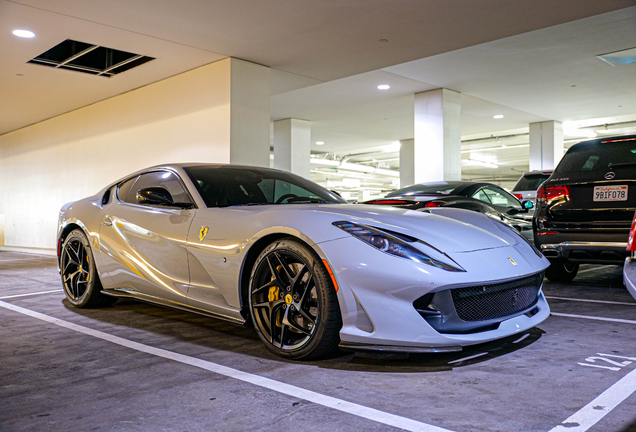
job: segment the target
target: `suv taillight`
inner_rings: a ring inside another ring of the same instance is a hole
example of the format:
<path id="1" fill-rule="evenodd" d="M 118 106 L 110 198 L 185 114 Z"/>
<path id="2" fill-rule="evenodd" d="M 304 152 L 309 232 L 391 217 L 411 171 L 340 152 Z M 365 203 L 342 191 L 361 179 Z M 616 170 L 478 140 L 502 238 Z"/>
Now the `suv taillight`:
<path id="1" fill-rule="evenodd" d="M 538 202 L 542 202 L 545 198 L 545 186 L 540 186 L 537 190 L 536 195 L 536 199 Z"/>
<path id="2" fill-rule="evenodd" d="M 636 252 L 636 242 L 634 238 L 636 233 L 635 234 L 636 228 L 636 213 L 635 213 L 628 239 L 627 247 L 627 251 Z"/>
<path id="3" fill-rule="evenodd" d="M 568 186 L 541 186 L 537 191 L 536 197 L 537 201 L 546 201 L 549 203 L 556 200 L 568 199 L 570 195 L 570 190 Z"/>
<path id="4" fill-rule="evenodd" d="M 523 195 L 518 193 L 513 193 L 514 196 L 521 201 L 523 199 Z"/>

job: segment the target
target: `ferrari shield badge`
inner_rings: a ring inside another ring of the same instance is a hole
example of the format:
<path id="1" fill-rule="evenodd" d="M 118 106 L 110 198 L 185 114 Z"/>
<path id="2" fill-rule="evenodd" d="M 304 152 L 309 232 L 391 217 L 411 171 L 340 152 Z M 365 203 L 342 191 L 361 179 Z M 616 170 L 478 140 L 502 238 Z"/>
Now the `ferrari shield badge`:
<path id="1" fill-rule="evenodd" d="M 202 241 L 203 241 L 206 236 L 208 232 L 209 228 L 205 226 L 204 226 L 200 228 L 199 236 L 199 240 Z"/>
<path id="2" fill-rule="evenodd" d="M 509 261 L 515 266 L 517 266 L 517 264 L 512 258 L 508 258 Z"/>

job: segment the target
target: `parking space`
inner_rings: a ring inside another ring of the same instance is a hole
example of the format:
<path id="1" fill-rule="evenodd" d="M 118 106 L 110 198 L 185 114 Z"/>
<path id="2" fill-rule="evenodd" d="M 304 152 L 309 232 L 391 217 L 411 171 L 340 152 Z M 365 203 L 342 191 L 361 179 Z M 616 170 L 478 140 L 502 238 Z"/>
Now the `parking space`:
<path id="1" fill-rule="evenodd" d="M 260 342 L 253 329 L 231 325 L 213 319 L 126 300 L 106 308 L 82 310 L 73 308 L 64 298 L 53 258 L 5 252 L 0 253 L 0 398 L 0 430 L 213 430 L 356 430 L 545 431 L 556 430 L 625 431 L 636 430 L 634 409 L 636 382 L 636 304 L 623 287 L 619 267 L 582 266 L 579 276 L 570 284 L 545 283 L 544 290 L 555 315 L 538 327 L 507 339 L 467 348 L 461 353 L 412 356 L 406 359 L 370 358 L 343 353 L 315 362 L 288 361 L 272 356 Z M 598 404 L 586 407 L 602 394 Z"/>

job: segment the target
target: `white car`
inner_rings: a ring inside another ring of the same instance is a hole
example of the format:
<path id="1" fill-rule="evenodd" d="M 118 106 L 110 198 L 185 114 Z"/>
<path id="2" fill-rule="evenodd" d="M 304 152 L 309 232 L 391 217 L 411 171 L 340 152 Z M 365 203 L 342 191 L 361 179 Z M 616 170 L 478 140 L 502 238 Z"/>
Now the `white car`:
<path id="1" fill-rule="evenodd" d="M 549 178 L 553 171 L 531 171 L 524 173 L 515 185 L 512 190 L 513 195 L 521 201 L 531 201 L 536 206 L 536 197 L 537 189 Z"/>
<path id="2" fill-rule="evenodd" d="M 345 203 L 341 197 L 299 176 L 272 169 L 232 165 L 172 164 L 141 170 L 107 186 L 95 195 L 63 206 L 59 215 L 58 246 L 59 265 L 66 297 L 73 306 L 86 307 L 113 302 L 119 297 L 128 297 L 198 313 L 241 324 L 252 322 L 265 345 L 277 355 L 302 359 L 320 356 L 333 349 L 421 352 L 459 351 L 464 346 L 509 336 L 537 325 L 549 316 L 550 310 L 541 289 L 548 261 L 513 229 L 480 213 L 457 209 L 431 209 L 424 212 Z"/>

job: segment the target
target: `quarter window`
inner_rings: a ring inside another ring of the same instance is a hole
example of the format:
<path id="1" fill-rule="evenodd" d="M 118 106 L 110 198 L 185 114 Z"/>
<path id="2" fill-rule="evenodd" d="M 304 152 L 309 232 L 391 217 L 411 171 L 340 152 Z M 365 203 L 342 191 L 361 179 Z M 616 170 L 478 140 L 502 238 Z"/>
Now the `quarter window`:
<path id="1" fill-rule="evenodd" d="M 130 179 L 121 184 L 120 185 L 117 189 L 117 197 L 122 201 L 127 202 L 127 198 L 131 189 L 133 186 L 138 177 L 134 177 Z"/>

